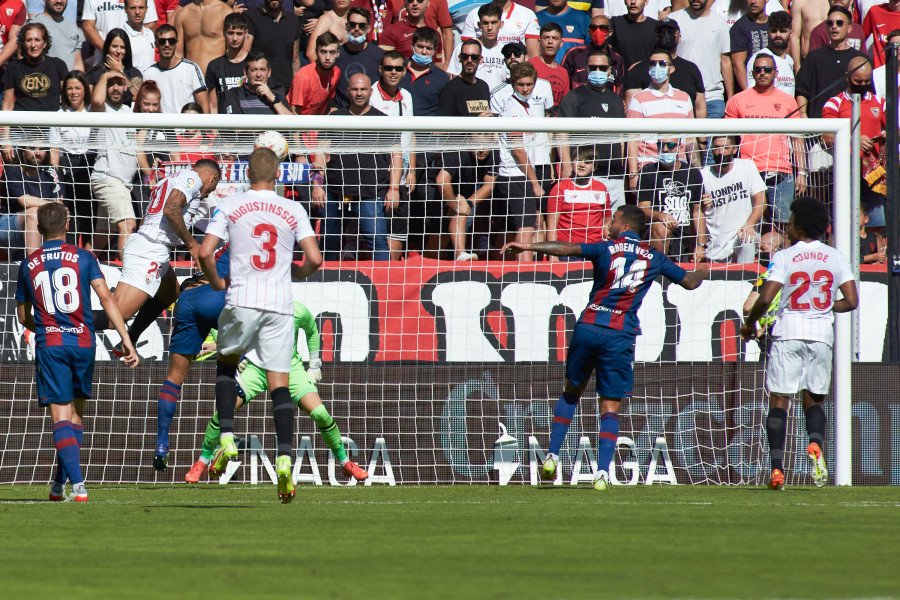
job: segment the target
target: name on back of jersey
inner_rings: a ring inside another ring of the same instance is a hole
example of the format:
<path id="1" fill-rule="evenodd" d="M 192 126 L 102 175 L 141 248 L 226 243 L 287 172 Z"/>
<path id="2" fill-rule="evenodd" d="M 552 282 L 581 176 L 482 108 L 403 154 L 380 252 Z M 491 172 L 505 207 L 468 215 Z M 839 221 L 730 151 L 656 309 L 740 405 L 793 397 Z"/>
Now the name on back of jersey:
<path id="1" fill-rule="evenodd" d="M 813 260 L 823 262 L 827 262 L 831 255 L 825 252 L 808 251 L 804 251 L 793 257 L 792 262 L 797 263 L 807 260 Z"/>
<path id="2" fill-rule="evenodd" d="M 78 254 L 68 251 L 56 251 L 46 252 L 47 251 L 40 253 L 28 263 L 28 269 L 33 269 L 45 261 L 60 260 L 78 262 Z"/>
<path id="3" fill-rule="evenodd" d="M 265 211 L 276 215 L 284 220 L 294 230 L 298 225 L 296 218 L 288 211 L 283 207 L 275 203 L 260 201 L 250 201 L 242 204 L 235 209 L 229 216 L 232 223 L 236 223 L 242 217 L 248 214 L 259 211 Z"/>
<path id="4" fill-rule="evenodd" d="M 652 251 L 648 250 L 633 242 L 626 241 L 624 242 L 617 242 L 612 244 L 609 249 L 610 254 L 629 252 L 637 254 L 649 260 L 653 258 L 653 254 Z"/>

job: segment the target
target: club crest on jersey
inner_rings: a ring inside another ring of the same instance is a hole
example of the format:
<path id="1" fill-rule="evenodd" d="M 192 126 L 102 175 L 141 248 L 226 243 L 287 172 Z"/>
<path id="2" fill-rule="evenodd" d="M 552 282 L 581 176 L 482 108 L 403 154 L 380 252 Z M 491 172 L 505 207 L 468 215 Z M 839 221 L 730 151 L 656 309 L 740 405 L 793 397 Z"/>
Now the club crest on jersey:
<path id="1" fill-rule="evenodd" d="M 601 105 L 603 109 L 604 112 L 608 112 L 608 103 L 601 103 Z"/>
<path id="2" fill-rule="evenodd" d="M 880 108 L 878 107 L 870 107 L 870 110 L 873 115 L 873 116 L 878 117 L 880 114 Z"/>
<path id="3" fill-rule="evenodd" d="M 567 25 L 566 27 L 566 31 L 569 33 L 573 33 L 574 29 L 574 25 Z"/>
<path id="4" fill-rule="evenodd" d="M 776 103 L 773 105 L 776 111 L 780 111 L 782 105 L 780 104 L 782 103 Z"/>

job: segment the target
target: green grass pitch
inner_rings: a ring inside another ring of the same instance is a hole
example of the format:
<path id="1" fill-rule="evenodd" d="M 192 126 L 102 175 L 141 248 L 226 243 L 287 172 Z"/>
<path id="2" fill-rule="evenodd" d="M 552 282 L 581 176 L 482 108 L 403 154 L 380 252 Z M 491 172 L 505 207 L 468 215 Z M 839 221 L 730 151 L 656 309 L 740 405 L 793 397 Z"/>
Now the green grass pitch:
<path id="1" fill-rule="evenodd" d="M 508 486 L 300 488 L 292 505 L 278 504 L 274 486 L 206 485 L 91 486 L 87 505 L 48 503 L 46 486 L 0 487 L 0 595 L 4 598 L 90 599 L 253 598 L 379 599 L 478 598 L 501 599 L 684 598 L 900 598 L 900 488 L 788 488 L 778 494 L 762 488 L 689 486 L 615 487 L 603 494 L 589 488 Z"/>

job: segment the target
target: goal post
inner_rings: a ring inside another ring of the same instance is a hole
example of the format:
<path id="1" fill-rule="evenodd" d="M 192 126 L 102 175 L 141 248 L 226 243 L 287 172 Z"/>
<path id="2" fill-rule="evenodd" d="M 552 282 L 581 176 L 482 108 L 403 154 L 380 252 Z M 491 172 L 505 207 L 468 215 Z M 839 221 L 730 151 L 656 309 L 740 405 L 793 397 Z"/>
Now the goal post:
<path id="1" fill-rule="evenodd" d="M 367 453 L 390 455 L 405 468 L 402 483 L 528 481 L 527 467 L 546 440 L 528 426 L 543 427 L 561 388 L 566 338 L 559 328 L 571 327 L 586 302 L 591 274 L 559 263 L 510 264 L 479 260 L 468 263 L 410 260 L 401 264 L 349 260 L 343 256 L 325 267 L 346 270 L 339 276 L 295 284 L 295 297 L 307 304 L 318 318 L 338 381 L 324 381 L 320 388 L 327 405 L 355 394 L 372 398 L 381 412 L 357 402 L 352 409 L 333 408 L 343 433 Z M 564 133 L 568 146 L 717 135 L 834 136 L 829 185 L 835 246 L 849 257 L 855 242 L 851 201 L 851 126 L 843 119 L 730 120 L 437 118 L 419 117 L 294 116 L 4 112 L 0 113 L 0 128 L 13 134 L 0 145 L 49 147 L 48 127 L 226 132 L 204 150 L 248 154 L 259 131 L 278 130 L 289 140 L 292 154 L 413 153 L 462 152 L 473 148 L 473 134 L 480 134 L 478 145 L 500 150 L 506 134 L 548 134 L 549 141 L 536 141 L 552 152 Z M 702 306 L 668 288 L 657 287 L 642 314 L 645 330 L 637 345 L 646 394 L 632 402 L 639 417 L 620 440 L 618 478 L 627 477 L 630 450 L 645 469 L 651 456 L 657 461 L 657 438 L 692 438 L 681 448 L 671 448 L 680 482 L 760 483 L 759 463 L 767 451 L 760 407 L 761 362 L 750 362 L 759 350 L 741 351 L 732 371 L 714 363 L 705 379 L 683 386 L 689 362 L 727 362 L 727 338 L 709 340 L 709 330 L 728 332 L 749 285 L 730 274 L 731 265 L 723 271 L 710 303 L 722 300 L 722 306 Z M 165 481 L 148 467 L 155 421 L 154 402 L 160 368 L 150 367 L 132 384 L 133 398 L 150 400 L 147 410 L 130 409 L 123 431 L 95 435 L 87 472 L 108 481 Z M 834 484 L 852 484 L 851 396 L 850 379 L 852 349 L 849 314 L 835 317 L 833 445 Z M 213 382 L 191 377 L 173 427 L 173 438 L 187 447 L 171 464 L 189 468 L 209 408 Z M 569 435 L 566 468 L 586 470 L 596 439 L 596 404 L 587 393 L 580 409 L 585 421 Z M 481 437 L 475 443 L 466 427 L 466 394 L 479 395 Z M 257 401 L 247 436 L 272 437 L 263 404 Z M 152 340 L 156 361 L 167 361 L 167 332 L 162 327 Z M 95 458 L 105 444 L 122 450 L 123 468 L 107 468 L 118 458 Z M 163 143 L 145 139 L 145 147 L 171 151 L 186 150 L 171 139 Z M 550 406 L 519 406 L 519 394 L 534 394 Z M 498 364 L 512 368 L 509 384 L 497 384 Z M 104 407 L 104 424 L 118 428 L 114 407 Z M 408 399 L 420 387 L 430 387 L 431 401 Z M 30 381 L 16 381 L 16 397 L 28 396 Z M 740 406 L 748 385 L 754 387 L 751 406 Z M 8 270 L 12 278 L 2 282 L 9 296 L 15 287 L 14 269 Z M 127 376 L 108 365 L 101 370 L 125 382 Z M 400 284 L 420 295 L 413 299 L 391 287 Z M 308 166 L 298 170 L 297 181 L 308 182 Z M 709 429 L 692 435 L 690 428 L 705 421 Z M 140 437 L 139 450 L 128 446 L 131 433 Z M 321 464 L 325 461 L 320 440 L 313 442 Z M 43 470 L 14 480 L 38 481 Z M 12 356 L 13 336 L 5 335 L 3 343 Z M 27 378 L 28 368 L 16 368 L 15 378 Z M 495 391 L 505 385 L 512 391 L 509 399 Z M 32 408 L 24 422 L 35 424 L 38 418 Z M 531 382 L 526 389 L 513 384 L 517 377 Z M 397 428 L 392 434 L 376 435 L 380 427 Z M 108 358 L 107 350 L 99 348 L 97 358 Z M 721 475 L 726 464 L 736 475 Z M 3 465 L 13 460 L 5 449 Z M 803 428 L 793 423 L 792 435 Z"/>

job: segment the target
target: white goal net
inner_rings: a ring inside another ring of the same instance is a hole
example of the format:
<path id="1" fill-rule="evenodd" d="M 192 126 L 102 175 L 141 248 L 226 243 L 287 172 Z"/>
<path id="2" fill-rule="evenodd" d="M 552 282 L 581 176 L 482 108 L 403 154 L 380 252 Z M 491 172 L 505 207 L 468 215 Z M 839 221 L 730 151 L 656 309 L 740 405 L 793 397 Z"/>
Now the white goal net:
<path id="1" fill-rule="evenodd" d="M 4 113 L 2 197 L 6 230 L 0 232 L 2 295 L 6 303 L 0 365 L 0 483 L 45 483 L 56 465 L 49 416 L 37 405 L 30 337 L 15 318 L 18 263 L 40 243 L 33 213 L 42 202 L 62 201 L 71 211 L 70 242 L 94 251 L 112 289 L 121 275 L 121 247 L 149 209 L 155 183 L 205 157 L 220 163 L 222 180 L 191 221 L 198 240 L 218 200 L 248 187 L 246 158 L 261 130 L 280 130 L 291 148 L 279 171 L 278 192 L 306 207 L 326 261 L 319 273 L 294 285 L 295 298 L 315 315 L 324 367 L 319 393 L 340 428 L 353 460 L 370 469 L 374 484 L 534 483 L 547 446 L 554 405 L 562 391 L 568 338 L 587 301 L 593 278 L 590 262 L 500 255 L 504 241 L 600 241 L 612 210 L 624 203 L 640 205 L 649 219 L 645 236 L 653 248 L 689 269 L 700 256 L 713 261 L 713 277 L 691 292 L 661 279 L 652 286 L 640 310 L 642 333 L 637 339 L 634 395 L 622 403 L 620 435 L 612 473 L 617 483 L 763 484 L 769 475 L 764 376 L 767 337 L 744 344 L 738 332 L 746 303 L 771 253 L 781 246 L 791 199 L 800 194 L 818 197 L 837 210 L 829 241 L 849 254 L 850 213 L 833 199 L 849 193 L 849 135 L 846 126 L 821 120 L 654 122 L 644 120 L 488 119 L 247 117 L 194 115 L 67 115 Z M 166 375 L 172 318 L 169 308 L 142 333 L 137 345 L 144 362 L 133 372 L 109 357 L 119 338 L 113 330 L 98 333 L 94 395 L 86 410 L 82 462 L 87 482 L 180 482 L 198 455 L 207 421 L 215 411 L 215 358 L 195 363 L 182 388 L 170 434 L 171 454 L 166 472 L 151 468 L 156 438 L 156 400 Z M 275 441 L 267 400 L 259 398 L 236 414 L 236 431 L 246 445 L 231 481 L 269 481 Z M 560 484 L 590 481 L 596 462 L 599 409 L 592 380 L 563 446 Z M 295 442 L 297 482 L 347 485 L 311 419 L 299 413 Z M 789 483 L 808 483 L 802 413 L 796 405 L 791 410 L 785 462 Z M 846 428 L 848 395 L 840 369 L 835 378 L 837 403 L 826 403 L 830 422 Z M 834 465 L 837 443 L 839 483 L 846 444 L 840 432 L 828 438 L 827 461 Z M 180 281 L 196 269 L 185 250 L 171 255 Z M 835 354 L 843 361 L 846 328 L 841 320 Z M 304 359 L 310 354 L 302 332 L 297 344 Z"/>

